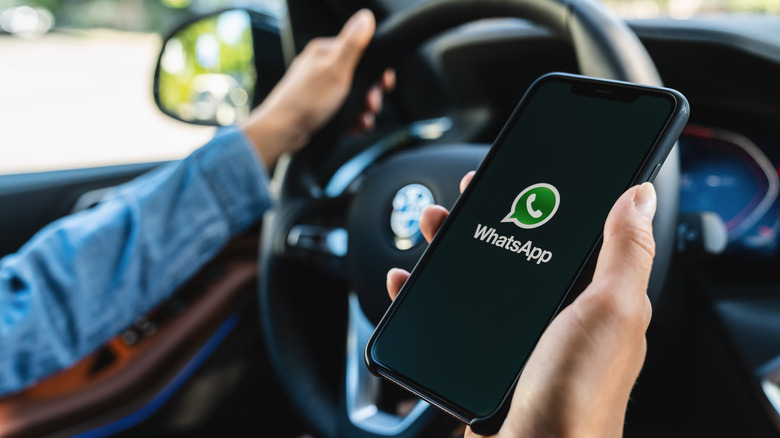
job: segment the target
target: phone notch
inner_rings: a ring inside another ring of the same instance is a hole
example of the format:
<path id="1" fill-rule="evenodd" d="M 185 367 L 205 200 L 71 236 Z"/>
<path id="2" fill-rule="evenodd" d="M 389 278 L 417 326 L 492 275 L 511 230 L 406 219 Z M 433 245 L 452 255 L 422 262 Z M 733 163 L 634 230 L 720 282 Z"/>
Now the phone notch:
<path id="1" fill-rule="evenodd" d="M 640 95 L 640 91 L 624 87 L 617 87 L 606 84 L 584 82 L 582 83 L 572 84 L 571 91 L 574 94 L 611 100 L 628 103 L 636 101 Z"/>

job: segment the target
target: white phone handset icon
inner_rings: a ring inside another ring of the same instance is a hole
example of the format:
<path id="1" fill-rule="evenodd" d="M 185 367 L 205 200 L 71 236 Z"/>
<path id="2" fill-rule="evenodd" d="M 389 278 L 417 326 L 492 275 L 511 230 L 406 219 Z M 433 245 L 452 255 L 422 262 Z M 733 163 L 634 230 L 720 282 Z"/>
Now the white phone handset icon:
<path id="1" fill-rule="evenodd" d="M 530 216 L 534 218 L 535 219 L 537 219 L 543 215 L 542 211 L 533 208 L 532 205 L 536 198 L 536 195 L 537 194 L 533 193 L 528 196 L 526 204 L 527 210 Z"/>

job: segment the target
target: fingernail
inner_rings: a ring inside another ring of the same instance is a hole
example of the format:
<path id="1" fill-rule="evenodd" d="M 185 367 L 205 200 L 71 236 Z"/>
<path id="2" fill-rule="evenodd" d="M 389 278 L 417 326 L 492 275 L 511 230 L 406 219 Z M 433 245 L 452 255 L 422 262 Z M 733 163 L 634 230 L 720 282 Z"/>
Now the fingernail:
<path id="1" fill-rule="evenodd" d="M 375 117 L 373 113 L 365 113 L 363 116 L 363 122 L 366 128 L 368 129 L 373 128 L 373 126 L 375 121 Z"/>
<path id="2" fill-rule="evenodd" d="M 373 15 L 370 10 L 364 8 L 359 11 L 352 16 L 349 21 L 347 25 L 348 32 L 351 33 L 361 31 L 368 27 L 370 25 L 370 21 Z"/>
<path id="3" fill-rule="evenodd" d="M 392 273 L 398 269 L 399 268 L 391 268 L 387 273 L 387 279 L 389 282 L 391 275 L 394 274 Z"/>
<path id="4" fill-rule="evenodd" d="M 649 219 L 652 219 L 655 213 L 657 201 L 654 186 L 649 182 L 644 182 L 637 190 L 634 199 L 634 205 L 641 213 Z"/>

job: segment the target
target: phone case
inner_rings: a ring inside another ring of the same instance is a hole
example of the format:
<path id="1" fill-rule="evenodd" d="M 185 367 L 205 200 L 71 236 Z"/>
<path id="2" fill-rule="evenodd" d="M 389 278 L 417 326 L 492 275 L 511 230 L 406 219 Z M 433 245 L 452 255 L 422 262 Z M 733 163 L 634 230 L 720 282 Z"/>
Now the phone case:
<path id="1" fill-rule="evenodd" d="M 494 146 L 503 141 L 529 94 L 539 83 L 551 77 L 568 78 L 577 81 L 614 84 L 632 88 L 662 90 L 672 95 L 677 102 L 677 107 L 664 128 L 655 147 L 645 159 L 631 184 L 631 186 L 655 179 L 664 161 L 676 143 L 687 122 L 690 110 L 687 99 L 676 90 L 660 87 L 649 87 L 621 81 L 609 80 L 565 73 L 550 73 L 540 77 L 530 86 L 494 142 Z M 512 385 L 496 410 L 487 416 L 467 418 L 457 413 L 443 401 L 430 396 L 425 389 L 406 382 L 401 382 L 391 376 L 381 373 L 380 366 L 371 355 L 371 348 L 383 326 L 391 315 L 394 305 L 391 305 L 367 343 L 365 351 L 365 359 L 367 366 L 372 374 L 385 377 L 448 413 L 466 422 L 474 432 L 483 435 L 491 435 L 497 433 L 508 413 L 516 385 L 523 369 L 519 371 Z M 590 280 L 583 277 L 583 272 L 592 274 L 602 239 L 601 234 L 590 250 L 589 254 L 566 292 L 554 314 L 555 316 L 567 305 L 589 284 Z M 492 150 L 482 163 L 486 163 L 494 151 Z M 427 249 L 420 259 L 427 257 Z M 483 164 L 476 172 L 482 171 Z"/>

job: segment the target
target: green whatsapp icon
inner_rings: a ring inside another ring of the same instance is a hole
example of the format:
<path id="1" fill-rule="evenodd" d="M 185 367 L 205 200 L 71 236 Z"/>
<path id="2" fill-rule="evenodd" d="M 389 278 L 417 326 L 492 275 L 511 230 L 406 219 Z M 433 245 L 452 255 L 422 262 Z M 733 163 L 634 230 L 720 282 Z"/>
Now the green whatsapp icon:
<path id="1" fill-rule="evenodd" d="M 538 227 L 549 221 L 556 213 L 560 203 L 560 196 L 558 190 L 550 184 L 544 183 L 537 183 L 526 188 L 518 194 L 514 201 L 510 213 L 500 222 L 511 222 L 521 228 L 530 229 Z"/>

